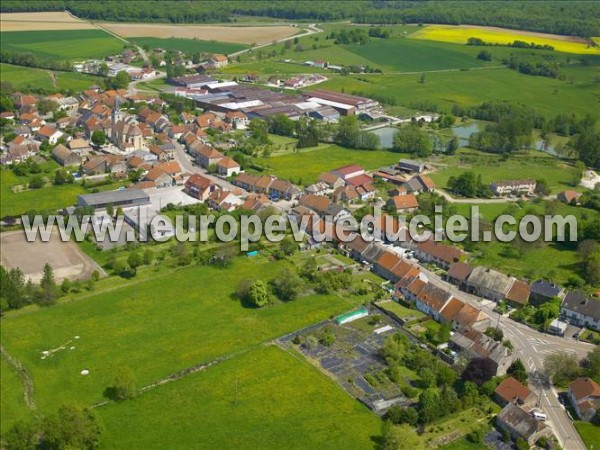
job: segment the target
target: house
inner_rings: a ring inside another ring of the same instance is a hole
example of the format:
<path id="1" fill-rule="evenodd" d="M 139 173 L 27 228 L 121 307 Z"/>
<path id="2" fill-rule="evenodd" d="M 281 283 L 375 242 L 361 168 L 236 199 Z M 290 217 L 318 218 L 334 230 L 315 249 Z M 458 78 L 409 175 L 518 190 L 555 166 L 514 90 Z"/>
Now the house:
<path id="1" fill-rule="evenodd" d="M 329 186 L 326 183 L 322 182 L 318 182 L 307 186 L 304 190 L 304 192 L 308 194 L 319 195 L 327 195 L 331 190 Z"/>
<path id="2" fill-rule="evenodd" d="M 318 179 L 319 182 L 323 182 L 327 184 L 331 189 L 336 189 L 345 185 L 344 179 L 335 174 L 331 172 L 325 172 L 320 175 Z"/>
<path id="3" fill-rule="evenodd" d="M 222 54 L 214 54 L 210 57 L 209 63 L 216 68 L 220 68 L 226 66 L 228 63 L 228 57 Z"/>
<path id="4" fill-rule="evenodd" d="M 417 309 L 439 321 L 441 316 L 440 314 L 446 303 L 450 300 L 451 296 L 448 292 L 436 286 L 431 283 L 427 283 L 416 296 L 415 305 Z"/>
<path id="5" fill-rule="evenodd" d="M 69 140 L 68 146 L 71 150 L 78 154 L 78 155 L 83 156 L 87 155 L 92 149 L 88 140 L 79 138 Z"/>
<path id="6" fill-rule="evenodd" d="M 435 183 L 428 177 L 424 175 L 417 175 L 404 183 L 403 186 L 409 192 L 416 193 L 416 194 L 424 192 L 433 192 L 436 187 Z"/>
<path id="7" fill-rule="evenodd" d="M 582 194 L 576 191 L 572 190 L 566 190 L 557 194 L 557 200 L 570 205 L 575 205 L 579 202 L 578 201 Z"/>
<path id="8" fill-rule="evenodd" d="M 160 188 L 168 187 L 173 186 L 175 182 L 172 176 L 165 171 L 158 167 L 153 168 L 145 175 L 144 180 L 146 181 L 150 181 L 154 183 L 155 187 Z"/>
<path id="9" fill-rule="evenodd" d="M 412 172 L 417 173 L 422 173 L 425 169 L 425 164 L 413 160 L 403 159 L 396 164 L 395 168 L 400 171 L 412 173 Z"/>
<path id="10" fill-rule="evenodd" d="M 466 282 L 473 269 L 473 267 L 468 264 L 460 262 L 456 262 L 451 265 L 446 275 L 446 280 L 449 282 L 458 286 L 462 289 L 466 289 Z"/>
<path id="11" fill-rule="evenodd" d="M 417 243 L 414 248 L 415 256 L 422 262 L 431 262 L 436 264 L 443 268 L 448 269 L 450 265 L 459 261 L 462 255 L 462 251 L 452 246 L 437 242 L 431 239 L 426 241 Z"/>
<path id="12" fill-rule="evenodd" d="M 241 199 L 230 192 L 225 190 L 217 189 L 210 194 L 207 200 L 207 205 L 212 209 L 220 211 L 229 212 L 244 204 L 244 203 Z"/>
<path id="13" fill-rule="evenodd" d="M 496 417 L 496 424 L 500 429 L 508 432 L 513 439 L 523 438 L 531 447 L 542 437 L 547 437 L 551 435 L 551 431 L 549 427 L 541 421 L 539 421 L 531 415 L 513 403 L 508 403 L 500 412 Z"/>
<path id="14" fill-rule="evenodd" d="M 486 314 L 477 308 L 469 304 L 465 303 L 459 311 L 455 315 L 451 322 L 452 328 L 453 330 L 466 329 L 470 329 L 483 332 L 491 325 L 491 320 Z"/>
<path id="15" fill-rule="evenodd" d="M 536 187 L 536 182 L 531 179 L 524 179 L 522 180 L 503 180 L 495 182 L 490 184 L 490 188 L 493 194 L 497 196 L 512 195 L 533 195 L 535 191 Z"/>
<path id="16" fill-rule="evenodd" d="M 321 216 L 325 216 L 327 209 L 332 202 L 328 197 L 308 194 L 310 195 L 303 195 L 299 200 L 299 204 L 305 207 L 314 211 Z"/>
<path id="17" fill-rule="evenodd" d="M 569 386 L 568 397 L 579 418 L 585 421 L 590 421 L 594 416 L 600 407 L 600 385 L 590 378 L 586 377 L 582 377 L 577 379 Z"/>
<path id="18" fill-rule="evenodd" d="M 356 201 L 360 200 L 360 196 L 357 190 L 354 186 L 342 186 L 335 189 L 332 195 L 332 197 L 335 202 L 351 204 L 356 202 Z"/>
<path id="19" fill-rule="evenodd" d="M 498 342 L 484 334 L 483 331 L 477 330 L 470 328 L 460 328 L 452 336 L 449 343 L 450 348 L 460 353 L 469 361 L 476 359 L 480 359 L 487 360 L 492 370 L 494 376 L 499 376 L 504 375 L 514 360 L 514 355 L 512 351 L 501 342 Z"/>
<path id="20" fill-rule="evenodd" d="M 198 174 L 194 174 L 188 178 L 188 179 L 185 183 L 184 191 L 189 195 L 202 201 L 206 201 L 211 193 L 219 188 L 211 182 L 211 180 Z"/>
<path id="21" fill-rule="evenodd" d="M 230 177 L 241 172 L 241 167 L 236 161 L 231 158 L 227 157 L 223 157 L 216 163 L 217 169 L 217 173 L 221 175 L 226 177 Z"/>
<path id="22" fill-rule="evenodd" d="M 194 152 L 194 156 L 196 157 L 196 161 L 202 166 L 206 168 L 212 165 L 217 164 L 220 160 L 224 158 L 224 155 L 220 152 L 213 148 L 208 146 L 202 145 L 199 151 Z"/>
<path id="23" fill-rule="evenodd" d="M 82 158 L 78 154 L 59 143 L 52 151 L 52 156 L 57 162 L 63 166 L 79 166 L 82 162 Z"/>
<path id="24" fill-rule="evenodd" d="M 82 170 L 84 174 L 89 175 L 97 175 L 106 173 L 108 165 L 106 157 L 101 156 L 97 156 L 90 159 L 82 166 Z"/>
<path id="25" fill-rule="evenodd" d="M 248 125 L 249 121 L 248 117 L 243 112 L 239 111 L 228 111 L 225 116 L 225 121 L 232 124 L 235 129 L 242 130 L 246 129 Z"/>
<path id="26" fill-rule="evenodd" d="M 246 197 L 244 203 L 240 207 L 241 209 L 251 211 L 257 212 L 268 205 L 269 201 L 268 197 L 263 194 L 251 194 Z"/>
<path id="27" fill-rule="evenodd" d="M 301 193 L 300 189 L 298 188 L 288 180 L 274 179 L 269 187 L 269 196 L 274 200 L 283 199 L 287 200 L 291 200 L 297 198 Z"/>
<path id="28" fill-rule="evenodd" d="M 491 269 L 480 266 L 474 268 L 467 280 L 467 291 L 488 299 L 498 302 L 506 298 L 506 296 L 511 288 L 514 280 L 504 274 Z"/>
<path id="29" fill-rule="evenodd" d="M 55 145 L 60 138 L 65 134 L 59 130 L 48 125 L 44 125 L 36 132 L 36 136 L 42 141 L 47 140 L 50 145 Z"/>
<path id="30" fill-rule="evenodd" d="M 526 386 L 521 383 L 513 377 L 508 377 L 498 385 L 494 392 L 494 398 L 497 403 L 504 407 L 506 404 L 512 403 L 522 407 L 531 407 L 535 406 L 538 400 L 538 396 L 534 393 Z"/>
<path id="31" fill-rule="evenodd" d="M 543 280 L 537 280 L 531 285 L 530 290 L 530 298 L 529 302 L 534 306 L 538 306 L 549 301 L 550 301 L 556 297 L 562 298 L 564 295 L 563 289 L 551 282 Z"/>
<path id="32" fill-rule="evenodd" d="M 600 301 L 589 297 L 579 292 L 570 292 L 566 294 L 560 310 L 561 316 L 568 322 L 576 326 L 590 328 L 597 331 L 600 331 Z"/>
<path id="33" fill-rule="evenodd" d="M 386 203 L 386 207 L 398 213 L 409 213 L 415 211 L 419 206 L 418 201 L 415 195 L 408 194 L 406 195 L 400 195 L 390 198 Z"/>
<path id="34" fill-rule="evenodd" d="M 505 299 L 513 306 L 517 307 L 521 307 L 526 305 L 529 299 L 530 293 L 530 288 L 528 284 L 524 282 L 519 280 L 515 280 L 512 286 L 506 295 Z"/>

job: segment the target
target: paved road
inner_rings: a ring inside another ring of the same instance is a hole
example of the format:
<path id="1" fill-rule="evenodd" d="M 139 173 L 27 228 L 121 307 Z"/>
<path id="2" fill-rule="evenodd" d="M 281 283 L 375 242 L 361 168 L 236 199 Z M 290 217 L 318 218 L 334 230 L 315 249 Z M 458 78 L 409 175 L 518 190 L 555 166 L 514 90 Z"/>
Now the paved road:
<path id="1" fill-rule="evenodd" d="M 555 352 L 566 352 L 573 353 L 580 359 L 584 358 L 595 346 L 566 337 L 564 338 L 539 332 L 525 325 L 503 316 L 492 310 L 496 303 L 483 301 L 480 297 L 460 291 L 457 287 L 446 282 L 438 275 L 419 265 L 422 271 L 432 283 L 446 290 L 456 297 L 484 311 L 490 318 L 493 325 L 497 324 L 514 346 L 517 355 L 525 365 L 530 377 L 530 386 L 540 397 L 540 407 L 548 416 L 548 423 L 551 427 L 564 448 L 568 450 L 586 450 L 585 446 L 563 407 L 557 399 L 557 394 L 544 372 L 543 361 L 546 356 Z"/>

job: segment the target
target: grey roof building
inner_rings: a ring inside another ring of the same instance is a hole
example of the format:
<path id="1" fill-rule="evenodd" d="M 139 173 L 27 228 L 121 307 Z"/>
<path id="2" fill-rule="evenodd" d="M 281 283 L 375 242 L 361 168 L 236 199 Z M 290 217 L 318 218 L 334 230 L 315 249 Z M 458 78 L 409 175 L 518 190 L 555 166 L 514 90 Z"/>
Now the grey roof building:
<path id="1" fill-rule="evenodd" d="M 540 437 L 551 434 L 550 429 L 542 422 L 537 420 L 532 416 L 518 406 L 513 403 L 508 403 L 496 417 L 496 423 L 500 428 L 509 432 L 514 439 L 521 438 L 527 441 L 532 446 Z"/>
<path id="2" fill-rule="evenodd" d="M 150 203 L 150 198 L 143 190 L 135 189 L 124 189 L 126 190 L 109 191 L 83 195 L 78 196 L 78 206 L 87 206 L 99 209 L 105 208 L 110 205 L 114 207 L 130 207 L 148 204 Z"/>
<path id="3" fill-rule="evenodd" d="M 531 285 L 530 290 L 530 303 L 534 305 L 539 305 L 543 303 L 547 302 L 551 300 L 555 297 L 559 297 L 563 294 L 563 289 L 551 282 L 544 280 L 537 280 Z"/>
<path id="4" fill-rule="evenodd" d="M 561 306 L 561 316 L 574 325 L 586 327 L 600 331 L 600 300 L 597 300 L 590 298 L 583 294 L 578 292 L 568 292 Z"/>
<path id="5" fill-rule="evenodd" d="M 473 269 L 467 280 L 467 286 L 470 291 L 483 297 L 498 301 L 504 299 L 515 280 L 504 274 L 485 267 L 480 266 Z"/>

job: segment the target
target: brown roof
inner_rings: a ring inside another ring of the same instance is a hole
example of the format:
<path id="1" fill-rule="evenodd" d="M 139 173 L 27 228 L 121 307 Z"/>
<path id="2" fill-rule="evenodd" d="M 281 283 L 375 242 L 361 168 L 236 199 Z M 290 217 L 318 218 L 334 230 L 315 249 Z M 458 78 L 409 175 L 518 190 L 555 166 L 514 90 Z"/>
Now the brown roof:
<path id="1" fill-rule="evenodd" d="M 161 169 L 157 167 L 155 167 L 148 172 L 145 177 L 145 180 L 154 181 L 158 180 L 161 176 L 166 175 L 164 174 L 168 175 L 168 173 Z"/>
<path id="2" fill-rule="evenodd" d="M 211 180 L 203 176 L 198 174 L 194 174 L 187 180 L 185 184 L 187 188 L 188 187 L 193 186 L 199 189 L 205 189 L 211 186 L 212 183 Z"/>
<path id="3" fill-rule="evenodd" d="M 487 317 L 485 314 L 478 309 L 468 304 L 464 304 L 464 305 L 455 317 L 454 319 L 459 325 L 469 327 L 481 320 Z"/>
<path id="4" fill-rule="evenodd" d="M 452 297 L 448 303 L 444 307 L 441 312 L 441 316 L 446 320 L 450 322 L 452 321 L 464 306 L 463 302 L 454 297 Z"/>
<path id="5" fill-rule="evenodd" d="M 448 271 L 447 276 L 454 279 L 461 281 L 466 281 L 473 269 L 470 265 L 460 262 L 452 264 Z"/>
<path id="6" fill-rule="evenodd" d="M 418 250 L 428 254 L 434 257 L 449 263 L 455 262 L 459 260 L 462 254 L 460 250 L 456 248 L 442 243 L 436 242 L 430 239 L 426 241 L 418 243 L 416 247 Z"/>
<path id="7" fill-rule="evenodd" d="M 507 294 L 506 299 L 519 304 L 525 305 L 529 298 L 530 292 L 530 288 L 528 284 L 524 282 L 519 280 L 515 280 L 511 288 Z"/>
<path id="8" fill-rule="evenodd" d="M 428 189 L 434 189 L 436 186 L 434 182 L 427 176 L 423 175 L 418 175 L 418 180 Z"/>
<path id="9" fill-rule="evenodd" d="M 204 146 L 201 150 L 197 152 L 199 154 L 208 158 L 221 158 L 225 156 L 220 152 L 213 148 L 212 147 Z"/>
<path id="10" fill-rule="evenodd" d="M 505 401 L 511 403 L 524 402 L 532 393 L 528 388 L 513 377 L 508 377 L 499 384 L 495 390 L 495 394 L 497 395 Z"/>
<path id="11" fill-rule="evenodd" d="M 175 161 L 168 161 L 170 162 L 159 163 L 154 167 L 159 168 L 165 172 L 171 175 L 177 174 L 181 172 L 181 168 L 179 164 Z"/>
<path id="12" fill-rule="evenodd" d="M 225 157 L 223 158 L 217 162 L 217 166 L 225 168 L 239 168 L 240 166 L 236 161 L 229 157 Z"/>
<path id="13" fill-rule="evenodd" d="M 581 195 L 582 194 L 578 192 L 573 190 L 567 190 L 558 194 L 558 199 L 566 203 L 572 203 L 572 202 L 577 200 Z"/>
<path id="14" fill-rule="evenodd" d="M 213 60 L 219 62 L 223 62 L 228 60 L 227 56 L 226 56 L 222 54 L 213 54 L 211 58 Z"/>
<path id="15" fill-rule="evenodd" d="M 426 285 L 427 283 L 419 278 L 416 278 L 407 288 L 409 292 L 416 296 L 417 296 Z"/>
<path id="16" fill-rule="evenodd" d="M 54 128 L 47 125 L 45 125 L 37 131 L 37 134 L 41 135 L 45 137 L 51 137 L 57 130 Z"/>
<path id="17" fill-rule="evenodd" d="M 326 173 L 322 173 L 318 178 L 318 181 L 322 181 L 330 185 L 332 185 L 342 178 L 330 172 L 324 172 Z"/>
<path id="18" fill-rule="evenodd" d="M 418 299 L 436 311 L 441 311 L 447 301 L 448 297 L 448 293 L 442 289 L 437 287 L 430 283 L 425 285 L 425 286 L 417 296 Z"/>
<path id="19" fill-rule="evenodd" d="M 381 267 L 391 272 L 397 264 L 401 262 L 401 258 L 397 254 L 390 252 L 385 251 L 380 257 L 377 261 L 377 264 Z"/>
<path id="20" fill-rule="evenodd" d="M 129 186 L 130 189 L 143 189 L 154 188 L 156 184 L 152 181 L 146 180 L 148 181 L 144 181 L 138 182 Z"/>
<path id="21" fill-rule="evenodd" d="M 577 378 L 570 386 L 569 389 L 576 401 L 579 401 L 586 398 L 591 396 L 596 397 L 600 397 L 600 385 L 592 379 L 588 377 Z"/>
<path id="22" fill-rule="evenodd" d="M 318 212 L 324 212 L 328 206 L 332 203 L 328 197 L 317 195 L 309 194 L 301 197 L 299 201 L 300 204 L 314 210 Z"/>
<path id="23" fill-rule="evenodd" d="M 402 195 L 396 196 L 391 198 L 395 208 L 398 210 L 416 208 L 419 206 L 417 198 L 412 194 Z"/>

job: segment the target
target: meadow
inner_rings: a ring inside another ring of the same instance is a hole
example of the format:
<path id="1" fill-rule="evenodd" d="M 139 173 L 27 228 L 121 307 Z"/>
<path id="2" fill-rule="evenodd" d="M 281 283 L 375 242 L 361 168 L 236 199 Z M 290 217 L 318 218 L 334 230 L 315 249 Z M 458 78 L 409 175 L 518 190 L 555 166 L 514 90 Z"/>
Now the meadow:
<path id="1" fill-rule="evenodd" d="M 230 54 L 246 48 L 248 46 L 239 44 L 206 40 L 175 38 L 169 38 L 165 39 L 161 38 L 145 37 L 134 37 L 127 40 L 148 49 L 159 48 L 167 50 L 179 50 L 185 53 L 189 54 L 201 52 L 208 53 Z"/>
<path id="2" fill-rule="evenodd" d="M 381 434 L 379 418 L 336 386 L 328 378 L 295 354 L 289 354 L 274 345 L 255 349 L 208 369 L 141 395 L 133 400 L 118 404 L 112 404 L 96 409 L 106 430 L 100 448 L 176 448 L 237 449 L 242 448 L 285 449 L 373 449 L 373 437 Z"/>
<path id="3" fill-rule="evenodd" d="M 311 149 L 305 149 L 298 153 L 289 153 L 268 158 L 256 158 L 256 162 L 265 168 L 265 173 L 271 173 L 284 179 L 292 179 L 304 185 L 314 183 L 321 173 L 351 164 L 357 164 L 368 170 L 375 169 L 382 166 L 388 166 L 395 163 L 405 155 L 382 150 L 356 150 L 343 148 L 336 145 L 322 145 Z"/>
<path id="4" fill-rule="evenodd" d="M 600 427 L 594 425 L 588 422 L 576 421 L 574 423 L 575 427 L 586 445 L 589 449 L 593 449 L 600 441 Z"/>
<path id="5" fill-rule="evenodd" d="M 1 330 L 1 339 L 7 350 L 27 367 L 33 378 L 38 406 L 42 412 L 53 411 L 58 405 L 67 401 L 88 405 L 101 400 L 104 389 L 111 384 L 116 370 L 126 368 L 132 370 L 140 387 L 183 369 L 255 347 L 261 343 L 348 310 L 365 300 L 359 297 L 342 297 L 335 295 L 308 295 L 286 303 L 278 303 L 263 309 L 254 309 L 242 304 L 234 294 L 241 279 L 272 279 L 281 269 L 292 266 L 287 260 L 274 262 L 260 256 L 252 259 L 235 258 L 229 268 L 222 269 L 211 266 L 192 266 L 178 270 L 160 271 L 150 278 L 135 279 L 113 286 L 104 282 L 105 290 L 74 295 L 73 299 L 49 308 L 17 311 L 4 317 Z M 64 345 L 65 349 L 41 360 L 42 351 L 59 348 Z M 91 370 L 88 376 L 79 375 L 82 369 Z"/>
<path id="6" fill-rule="evenodd" d="M 0 359 L 0 371 L 1 375 L 0 394 L 0 417 L 5 418 L 10 418 L 10 421 L 0 420 L 0 432 L 4 433 L 9 429 L 11 424 L 15 421 L 25 419 L 29 416 L 30 412 L 25 403 L 23 395 L 23 385 L 16 372 L 2 356 Z"/>
<path id="7" fill-rule="evenodd" d="M 591 45 L 583 39 L 573 37 L 506 29 L 491 27 L 485 27 L 465 25 L 458 26 L 444 25 L 429 25 L 421 28 L 410 36 L 411 38 L 461 44 L 466 44 L 468 39 L 472 37 L 480 39 L 487 43 L 498 44 L 506 44 L 511 43 L 517 40 L 540 45 L 549 45 L 554 47 L 555 51 L 576 54 L 600 54 L 600 48 Z"/>
<path id="8" fill-rule="evenodd" d="M 545 179 L 550 189 L 551 193 L 555 194 L 566 189 L 574 189 L 573 181 L 576 177 L 576 170 L 572 165 L 540 152 L 533 151 L 523 154 L 512 155 L 506 162 L 498 155 L 463 149 L 455 155 L 450 157 L 444 157 L 438 169 L 429 175 L 439 187 L 446 188 L 450 177 L 456 177 L 465 172 L 472 171 L 481 176 L 484 184 L 507 179 Z"/>
<path id="9" fill-rule="evenodd" d="M 54 58 L 71 61 L 92 58 L 101 58 L 122 52 L 124 42 L 101 30 L 95 29 L 93 30 L 70 30 L 2 32 L 0 47 L 2 51 L 21 53 L 31 53 L 39 57 Z"/>
<path id="10" fill-rule="evenodd" d="M 74 72 L 63 72 L 4 64 L 0 64 L 0 72 L 3 82 L 8 82 L 17 90 L 42 89 L 53 92 L 57 89 L 62 90 L 69 90 L 77 92 L 87 89 L 94 84 L 101 85 L 103 81 L 103 78 L 90 75 L 81 74 Z M 54 74 L 54 81 L 51 75 Z"/>

